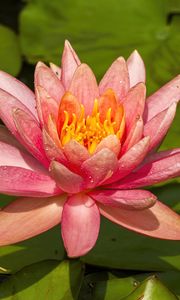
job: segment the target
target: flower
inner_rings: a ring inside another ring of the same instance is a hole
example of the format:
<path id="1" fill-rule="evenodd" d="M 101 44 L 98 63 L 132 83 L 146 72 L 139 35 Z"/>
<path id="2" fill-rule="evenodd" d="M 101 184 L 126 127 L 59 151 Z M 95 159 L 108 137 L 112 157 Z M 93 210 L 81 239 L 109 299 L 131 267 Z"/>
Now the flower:
<path id="1" fill-rule="evenodd" d="M 39 61 L 35 71 L 35 94 L 27 87 L 16 79 L 1 71 L 0 76 L 0 116 L 6 126 L 0 126 L 0 193 L 22 196 L 3 208 L 0 212 L 0 245 L 7 245 L 27 239 L 47 230 L 61 222 L 62 237 L 69 257 L 77 257 L 86 253 L 95 245 L 99 231 L 101 214 L 112 221 L 129 229 L 150 236 L 165 239 L 180 239 L 180 217 L 169 208 L 157 200 L 155 196 L 150 191 L 139 189 L 144 186 L 148 186 L 180 175 L 180 148 L 166 151 L 155 152 L 166 134 L 174 118 L 177 102 L 180 97 L 180 77 L 178 76 L 145 100 L 145 69 L 142 59 L 136 50 L 126 61 L 121 57 L 114 61 L 98 85 L 95 77 L 89 66 L 81 62 L 70 44 L 66 40 L 62 58 L 62 69 L 52 63 L 49 67 Z"/>

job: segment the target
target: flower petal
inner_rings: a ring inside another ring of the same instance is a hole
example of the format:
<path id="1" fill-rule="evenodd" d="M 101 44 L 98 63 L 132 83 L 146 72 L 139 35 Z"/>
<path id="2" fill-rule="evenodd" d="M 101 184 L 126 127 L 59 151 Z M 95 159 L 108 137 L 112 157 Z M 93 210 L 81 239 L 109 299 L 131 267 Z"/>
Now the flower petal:
<path id="1" fill-rule="evenodd" d="M 156 201 L 157 198 L 151 192 L 144 190 L 95 190 L 90 192 L 87 194 L 95 200 L 105 205 L 113 207 L 118 207 L 130 210 L 142 210 L 150 207 L 154 205 Z"/>
<path id="2" fill-rule="evenodd" d="M 14 137 L 6 127 L 2 125 L 0 125 L 0 142 L 1 142 L 12 145 L 17 148 L 21 150 L 26 151 L 25 149 Z"/>
<path id="3" fill-rule="evenodd" d="M 66 39 L 65 43 L 62 58 L 62 82 L 66 90 L 68 90 L 72 79 L 75 71 L 76 71 L 77 68 L 81 63 L 77 55 L 69 42 Z"/>
<path id="4" fill-rule="evenodd" d="M 83 188 L 83 178 L 79 175 L 71 171 L 66 167 L 60 163 L 53 161 L 50 166 L 50 172 L 51 174 L 55 179 L 60 188 L 64 191 L 68 193 L 76 193 L 80 192 Z"/>
<path id="5" fill-rule="evenodd" d="M 180 75 L 179 75 L 166 84 L 153 94 L 147 98 L 146 103 L 146 105 L 144 115 L 144 119 L 145 123 L 150 120 L 159 113 L 169 107 L 172 103 L 177 102 L 180 100 Z"/>
<path id="6" fill-rule="evenodd" d="M 67 164 L 67 160 L 61 148 L 57 146 L 51 137 L 44 128 L 42 132 L 43 141 L 45 152 L 47 157 L 50 161 L 55 160 L 64 164 Z"/>
<path id="7" fill-rule="evenodd" d="M 151 140 L 150 139 L 149 151 L 160 145 L 168 130 L 171 125 L 174 118 L 176 112 L 176 108 L 177 104 L 175 103 L 173 103 L 170 107 L 159 113 L 155 116 L 149 121 L 145 124 L 144 129 L 144 133 L 145 137 L 146 135 L 150 136 Z"/>
<path id="8" fill-rule="evenodd" d="M 111 177 L 112 173 L 116 170 L 118 162 L 116 155 L 113 152 L 106 148 L 102 149 L 102 150 L 95 154 L 87 160 L 82 164 L 81 169 L 84 174 L 84 178 L 86 182 L 87 186 L 87 188 L 92 188 L 98 185 L 108 178 Z"/>
<path id="9" fill-rule="evenodd" d="M 8 245 L 12 244 L 28 239 L 41 233 L 53 227 L 58 224 L 61 220 L 62 208 L 65 200 L 63 195 L 58 197 L 46 198 L 21 198 L 14 201 L 5 207 L 0 211 L 0 246 Z"/>
<path id="10" fill-rule="evenodd" d="M 45 166 L 49 166 L 49 163 L 45 154 L 42 138 L 42 132 L 37 121 L 24 111 L 20 109 L 16 109 L 13 113 L 14 120 L 16 127 L 17 130 L 20 137 L 20 140 L 26 149 L 35 157 Z"/>
<path id="11" fill-rule="evenodd" d="M 61 75 L 62 71 L 61 68 L 53 63 L 50 63 L 50 67 L 51 69 L 57 77 L 59 79 L 61 79 Z"/>
<path id="12" fill-rule="evenodd" d="M 10 94 L 16 98 L 25 106 L 30 110 L 33 115 L 37 118 L 36 106 L 35 97 L 34 93 L 25 85 L 23 83 L 12 76 L 2 71 L 0 71 L 0 88 Z"/>
<path id="13" fill-rule="evenodd" d="M 57 101 L 50 97 L 47 92 L 43 87 L 39 86 L 37 86 L 36 89 L 36 94 L 37 106 L 38 116 L 42 126 L 48 122 L 49 115 L 53 116 L 56 121 L 57 121 L 59 105 L 58 105 Z"/>
<path id="14" fill-rule="evenodd" d="M 57 103 L 59 103 L 65 91 L 63 86 L 61 82 L 54 73 L 51 69 L 44 64 L 40 62 L 36 65 L 35 76 L 35 91 L 37 86 L 41 86 L 42 87 L 47 91 L 48 95 L 57 101 Z"/>
<path id="15" fill-rule="evenodd" d="M 121 208 L 119 209 L 106 206 L 100 204 L 99 206 L 101 214 L 110 220 L 124 227 L 142 234 L 157 238 L 173 240 L 180 240 L 180 216 L 168 207 L 160 202 L 158 200 L 155 205 L 151 208 L 140 211 L 134 210 L 136 211 L 126 210 Z"/>
<path id="16" fill-rule="evenodd" d="M 76 70 L 70 85 L 69 90 L 74 96 L 76 96 L 80 103 L 81 102 L 84 106 L 86 115 L 91 115 L 93 109 L 94 101 L 99 95 L 98 87 L 95 76 L 94 75 L 92 71 L 89 67 L 89 66 L 85 64 L 81 64 Z"/>
<path id="17" fill-rule="evenodd" d="M 139 83 L 130 90 L 127 95 L 123 102 L 123 106 L 125 111 L 125 114 L 126 126 L 127 134 L 133 126 L 136 120 L 137 120 L 137 116 L 140 117 L 142 116 L 144 109 L 145 102 L 146 88 L 144 84 L 143 83 Z"/>
<path id="18" fill-rule="evenodd" d="M 121 145 L 119 140 L 116 135 L 110 135 L 105 138 L 101 140 L 101 141 L 97 146 L 95 153 L 96 153 L 103 149 L 103 148 L 107 148 L 108 149 L 115 153 L 116 156 L 118 156 L 120 151 Z"/>
<path id="19" fill-rule="evenodd" d="M 141 140 L 135 145 L 131 148 L 119 159 L 118 164 L 118 168 L 116 172 L 112 175 L 112 177 L 107 180 L 104 184 L 110 184 L 113 182 L 115 182 L 126 176 L 130 173 L 142 162 L 146 155 L 148 151 L 150 138 L 148 137 L 146 137 Z M 108 188 L 111 188 L 112 186 L 113 185 L 109 185 Z"/>
<path id="20" fill-rule="evenodd" d="M 24 105 L 16 98 L 10 94 L 5 91 L 1 89 L 0 90 L 0 117 L 6 126 L 16 137 L 17 139 L 19 136 L 16 127 L 14 123 L 13 117 L 12 113 L 15 108 L 19 108 L 23 110 L 33 118 L 36 120 L 28 108 Z"/>
<path id="21" fill-rule="evenodd" d="M 136 50 L 132 52 L 132 53 L 129 57 L 127 61 L 127 64 L 129 73 L 130 83 L 130 87 L 132 87 L 136 85 L 137 83 L 141 82 L 145 83 L 146 77 L 146 73 L 144 63 L 140 55 L 137 50 Z"/>
<path id="22" fill-rule="evenodd" d="M 145 164 L 140 168 L 135 171 L 119 182 L 113 184 L 112 188 L 118 188 L 122 189 L 135 188 L 145 186 L 147 186 L 167 180 L 175 177 L 180 176 L 180 150 L 178 154 L 178 152 L 172 153 L 171 156 L 169 151 L 164 151 L 164 154 L 160 159 L 158 154 L 154 156 L 154 160 L 152 159 L 147 163 Z M 166 156 L 165 154 L 166 152 L 167 154 Z"/>
<path id="23" fill-rule="evenodd" d="M 77 172 L 80 167 L 82 163 L 90 157 L 88 150 L 84 146 L 80 144 L 75 140 L 71 140 L 66 144 L 64 146 L 64 153 L 66 156 L 69 162 L 70 167 L 75 167 L 75 170 L 77 167 Z"/>
<path id="24" fill-rule="evenodd" d="M 99 85 L 99 88 L 100 94 L 103 94 L 106 90 L 110 88 L 114 91 L 117 96 L 119 100 L 121 100 L 126 96 L 129 89 L 129 76 L 127 67 L 126 62 L 123 57 L 119 57 L 118 59 L 113 62 L 113 63 L 107 71 L 101 81 Z"/>
<path id="25" fill-rule="evenodd" d="M 26 168 L 27 169 L 37 171 L 48 172 L 44 169 L 42 165 L 37 162 L 28 152 L 20 146 L 19 148 L 19 146 L 15 139 L 11 136 L 7 130 L 2 130 L 1 126 L 0 129 L 0 166 L 10 166 Z M 4 133 L 5 134 L 7 135 L 5 137 Z"/>
<path id="26" fill-rule="evenodd" d="M 143 132 L 144 126 L 142 118 L 140 116 L 138 119 L 138 116 L 134 124 L 126 138 L 126 139 L 122 147 L 121 154 L 121 155 L 125 153 L 132 147 L 141 140 L 142 136 L 143 136 Z M 144 134 L 144 136 L 148 136 L 148 134 Z"/>
<path id="27" fill-rule="evenodd" d="M 76 257 L 81 256 L 85 254 L 92 249 L 95 244 L 98 237 L 100 224 L 100 216 L 98 208 L 94 201 L 88 196 L 84 194 L 78 194 L 70 197 L 67 201 L 64 206 L 62 217 L 62 235 L 65 247 L 67 251 L 69 257 Z"/>
<path id="28" fill-rule="evenodd" d="M 0 192 L 6 194 L 19 196 L 38 197 L 46 197 L 61 194 L 62 192 L 57 186 L 55 181 L 46 173 L 41 172 L 38 170 L 33 170 L 15 166 L 8 166 L 0 166 Z"/>

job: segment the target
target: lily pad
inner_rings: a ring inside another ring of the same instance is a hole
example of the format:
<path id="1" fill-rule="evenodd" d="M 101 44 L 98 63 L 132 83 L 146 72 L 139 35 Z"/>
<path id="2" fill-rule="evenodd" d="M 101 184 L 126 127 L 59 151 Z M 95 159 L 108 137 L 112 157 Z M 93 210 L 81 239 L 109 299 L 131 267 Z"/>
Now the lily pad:
<path id="1" fill-rule="evenodd" d="M 6 300 L 28 300 L 35 299 L 42 300 L 46 299 L 61 300 L 73 300 L 77 299 L 83 276 L 83 265 L 78 261 L 64 261 L 60 264 L 55 261 L 46 261 L 31 265 L 25 268 L 13 275 L 11 275 L 9 279 L 3 282 L 0 286 L 0 298 Z"/>
<path id="2" fill-rule="evenodd" d="M 93 0 L 89 2 L 88 0 L 73 0 L 63 1 L 34 0 L 27 5 L 22 12 L 20 18 L 20 35 L 23 54 L 25 55 L 29 62 L 34 63 L 38 60 L 59 62 L 60 53 L 65 39 L 69 39 L 77 51 L 82 60 L 90 64 L 99 78 L 100 78 L 112 60 L 121 55 L 127 57 L 136 47 L 141 54 L 145 62 L 147 68 L 148 90 L 149 92 L 157 88 L 177 74 L 180 60 L 180 50 L 178 45 L 180 41 L 179 30 L 179 21 L 180 5 L 178 1 L 164 0 L 129 0 L 125 1 L 121 0 Z"/>
<path id="3" fill-rule="evenodd" d="M 15 76 L 18 75 L 19 71 L 20 71 L 22 62 L 19 41 L 17 35 L 9 28 L 5 26 L 1 25 L 0 26 L 0 42 L 1 40 L 0 49 L 0 69 L 9 73 Z"/>

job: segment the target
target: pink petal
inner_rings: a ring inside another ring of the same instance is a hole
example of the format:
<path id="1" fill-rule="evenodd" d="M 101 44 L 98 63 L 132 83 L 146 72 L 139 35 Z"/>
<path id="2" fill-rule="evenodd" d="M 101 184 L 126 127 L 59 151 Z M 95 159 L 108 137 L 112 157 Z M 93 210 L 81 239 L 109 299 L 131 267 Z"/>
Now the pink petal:
<path id="1" fill-rule="evenodd" d="M 2 132 L 2 128 L 0 126 L 0 166 L 9 166 L 26 168 L 27 169 L 37 171 L 47 172 L 43 167 L 43 166 L 36 161 L 33 157 L 26 152 L 26 150 L 21 147 L 16 141 L 9 133 L 8 131 L 4 130 Z M 6 136 L 3 135 L 6 134 Z"/>
<path id="2" fill-rule="evenodd" d="M 136 85 L 137 83 L 141 82 L 145 83 L 146 77 L 146 73 L 144 63 L 140 55 L 137 50 L 136 50 L 132 52 L 127 61 L 127 64 L 129 73 L 130 83 L 130 87 L 132 87 Z"/>
<path id="3" fill-rule="evenodd" d="M 12 113 L 15 108 L 19 108 L 23 110 L 33 118 L 36 120 L 27 107 L 23 105 L 20 101 L 10 94 L 0 89 L 0 117 L 6 126 L 16 137 L 16 138 L 20 138 L 15 125 L 14 122 Z"/>
<path id="4" fill-rule="evenodd" d="M 57 101 L 57 103 L 59 103 L 62 97 L 65 92 L 64 88 L 61 82 L 54 73 L 51 69 L 44 64 L 40 62 L 39 62 L 36 67 L 35 74 L 35 89 L 37 86 L 41 86 L 42 87 L 47 91 L 48 95 Z"/>
<path id="5" fill-rule="evenodd" d="M 55 120 L 57 120 L 58 114 L 59 105 L 58 105 L 57 101 L 50 97 L 47 92 L 43 87 L 39 86 L 36 87 L 36 92 L 37 108 L 39 119 L 41 122 L 42 126 L 48 122 L 49 115 L 51 115 L 53 116 Z"/>
<path id="6" fill-rule="evenodd" d="M 130 188 L 135 188 L 139 187 L 152 185 L 172 178 L 180 176 L 180 153 L 176 152 L 171 154 L 171 156 L 169 151 L 163 151 L 167 153 L 167 156 L 163 155 L 162 158 L 157 159 L 159 155 L 155 156 L 154 155 L 154 160 L 152 160 L 144 165 L 136 171 L 132 173 L 125 178 L 120 182 L 114 183 L 112 187 L 115 188 L 125 189 Z"/>
<path id="7" fill-rule="evenodd" d="M 174 118 L 176 112 L 176 108 L 177 104 L 175 103 L 173 103 L 170 107 L 163 111 L 159 113 L 149 121 L 145 124 L 144 129 L 144 133 L 145 137 L 146 135 L 150 136 L 151 140 L 150 141 L 149 151 L 156 147 L 160 144 L 167 133 L 168 130 L 171 125 Z"/>
<path id="8" fill-rule="evenodd" d="M 139 83 L 131 89 L 127 95 L 127 96 L 123 102 L 123 106 L 125 111 L 125 115 L 126 125 L 127 132 L 129 132 L 132 127 L 137 119 L 137 115 L 138 117 L 142 116 L 144 109 L 145 102 L 146 88 L 144 84 L 143 83 Z"/>
<path id="9" fill-rule="evenodd" d="M 119 209 L 106 206 L 100 204 L 99 206 L 101 214 L 110 220 L 124 227 L 142 234 L 157 238 L 173 240 L 180 240 L 180 219 L 179 215 L 175 213 L 175 212 L 165 205 L 158 201 L 157 201 L 155 205 L 148 209 L 141 211 L 136 211 L 126 210 L 121 208 Z"/>
<path id="10" fill-rule="evenodd" d="M 141 117 L 139 117 L 135 122 L 128 135 L 122 147 L 121 154 L 121 155 L 125 153 L 132 147 L 141 140 L 142 136 L 143 136 L 143 132 L 144 126 L 143 121 Z M 148 134 L 144 134 L 144 136 L 148 136 Z"/>
<path id="11" fill-rule="evenodd" d="M 25 151 L 25 149 L 14 137 L 5 126 L 1 125 L 0 126 L 0 142 L 1 142 L 12 145 L 17 148 L 21 150 Z"/>
<path id="12" fill-rule="evenodd" d="M 8 164 L 4 166 L 0 166 L 0 192 L 6 194 L 19 196 L 38 197 L 46 197 L 61 194 L 61 190 L 57 187 L 56 183 L 52 178 L 48 176 L 48 173 L 44 173 L 37 170 L 26 169 L 21 167 L 13 166 L 8 166 Z"/>
<path id="13" fill-rule="evenodd" d="M 66 90 L 68 90 L 72 79 L 75 71 L 76 71 L 77 68 L 81 63 L 77 55 L 72 47 L 68 41 L 66 40 L 65 42 L 64 49 L 62 57 L 62 81 L 64 86 Z"/>
<path id="14" fill-rule="evenodd" d="M 157 198 L 151 192 L 144 190 L 95 190 L 87 194 L 95 200 L 105 205 L 113 207 L 118 207 L 130 210 L 142 210 L 150 207 L 154 205 L 156 201 Z"/>
<path id="15" fill-rule="evenodd" d="M 80 144 L 75 140 L 71 140 L 66 144 L 64 146 L 64 153 L 66 156 L 69 162 L 69 164 L 71 167 L 75 167 L 75 170 L 77 167 L 77 172 L 80 167 L 82 163 L 90 157 L 88 150 L 84 146 Z"/>
<path id="16" fill-rule="evenodd" d="M 117 181 L 126 176 L 142 162 L 146 155 L 148 151 L 149 144 L 150 138 L 148 137 L 146 137 L 141 140 L 135 145 L 131 148 L 119 159 L 118 164 L 118 168 L 117 170 L 110 179 L 109 179 L 103 184 L 109 184 L 113 182 Z M 108 187 L 110 188 L 113 186 L 111 185 Z"/>
<path id="17" fill-rule="evenodd" d="M 35 96 L 34 94 L 28 87 L 18 80 L 10 75 L 2 71 L 0 71 L 0 88 L 13 96 L 19 100 L 22 104 L 28 108 L 35 117 L 37 117 L 35 98 Z"/>
<path id="18" fill-rule="evenodd" d="M 68 193 L 76 193 L 80 192 L 83 188 L 83 178 L 79 175 L 71 171 L 63 165 L 62 164 L 55 161 L 53 161 L 50 166 L 50 172 L 51 174 L 55 179 L 60 188 L 64 191 Z"/>
<path id="19" fill-rule="evenodd" d="M 153 94 L 149 97 L 148 97 L 146 101 L 146 105 L 144 114 L 144 118 L 145 122 L 149 121 L 151 119 L 159 113 L 169 107 L 172 103 L 177 102 L 180 100 L 180 75 L 179 75 L 166 84 Z"/>
<path id="20" fill-rule="evenodd" d="M 82 164 L 81 169 L 84 174 L 84 179 L 86 180 L 87 188 L 92 188 L 98 185 L 103 181 L 110 177 L 113 173 L 116 170 L 118 161 L 116 156 L 113 152 L 106 148 L 103 149 L 95 154 L 87 160 Z"/>
<path id="21" fill-rule="evenodd" d="M 63 195 L 58 197 L 44 198 L 21 198 L 14 201 L 0 211 L 0 244 L 1 246 L 13 244 L 30 238 L 39 234 L 51 228 L 60 223 L 61 219 L 63 205 L 65 200 Z"/>
<path id="22" fill-rule="evenodd" d="M 49 163 L 46 157 L 43 146 L 42 137 L 42 132 L 38 124 L 35 119 L 34 119 L 24 111 L 20 109 L 16 109 L 13 114 L 15 124 L 20 137 L 20 140 L 23 144 L 33 156 L 37 158 L 40 162 L 42 162 L 45 167 L 49 166 Z"/>
<path id="23" fill-rule="evenodd" d="M 99 95 L 98 87 L 97 84 L 96 79 L 92 71 L 89 67 L 89 66 L 85 64 L 81 64 L 76 70 L 75 72 L 69 88 L 69 91 L 84 105 L 85 109 L 86 115 L 91 115 L 93 109 L 94 101 Z"/>
<path id="24" fill-rule="evenodd" d="M 103 149 L 103 148 L 107 148 L 108 149 L 115 153 L 116 156 L 118 156 L 120 151 L 121 145 L 119 139 L 115 136 L 117 135 L 110 135 L 105 138 L 103 139 L 102 140 L 97 146 L 95 153 L 96 153 Z"/>
<path id="25" fill-rule="evenodd" d="M 98 237 L 100 224 L 100 216 L 98 208 L 94 201 L 88 196 L 84 194 L 78 194 L 70 197 L 64 206 L 62 217 L 62 235 L 65 247 L 67 251 L 69 257 L 76 257 L 81 256 L 85 254 L 92 249 L 95 244 Z"/>
<path id="26" fill-rule="evenodd" d="M 56 145 L 53 140 L 44 128 L 42 132 L 42 133 L 44 148 L 45 152 L 47 157 L 50 161 L 55 160 L 64 164 L 67 164 L 67 160 L 61 148 Z"/>
<path id="27" fill-rule="evenodd" d="M 103 94 L 106 90 L 110 88 L 114 91 L 117 96 L 119 100 L 121 100 L 126 96 L 129 89 L 129 76 L 127 67 L 126 62 L 123 57 L 118 57 L 120 58 L 116 59 L 107 71 L 101 81 L 99 85 L 99 88 L 100 94 Z"/>
<path id="28" fill-rule="evenodd" d="M 59 79 L 61 79 L 61 68 L 53 63 L 50 63 L 50 67 L 51 69 L 57 77 Z"/>

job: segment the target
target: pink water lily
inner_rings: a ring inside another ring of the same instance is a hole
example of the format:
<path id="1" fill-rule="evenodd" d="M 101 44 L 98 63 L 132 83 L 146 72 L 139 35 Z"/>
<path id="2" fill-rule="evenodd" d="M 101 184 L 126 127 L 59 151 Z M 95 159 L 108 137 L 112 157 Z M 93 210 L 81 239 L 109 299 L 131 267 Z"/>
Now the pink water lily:
<path id="1" fill-rule="evenodd" d="M 0 126 L 0 192 L 5 194 L 22 196 L 0 210 L 0 245 L 7 245 L 27 239 L 43 232 L 60 223 L 64 244 L 70 258 L 86 254 L 95 245 L 99 231 L 101 214 L 112 221 L 129 229 L 152 237 L 176 240 L 180 239 L 180 217 L 169 208 L 157 200 L 151 192 L 142 188 L 180 175 L 180 148 L 160 152 L 156 151 L 166 134 L 174 118 L 177 104 L 180 97 L 180 77 L 178 76 L 152 95 L 146 99 L 145 74 L 145 68 L 142 59 L 135 50 L 126 62 L 122 56 L 114 61 L 98 85 L 95 77 L 89 66 L 81 62 L 70 44 L 66 40 L 62 58 L 62 68 L 50 63 L 50 68 L 41 62 L 38 63 L 35 72 L 35 94 L 22 83 L 4 72 L 0 71 L 0 117 L 6 126 Z"/>

